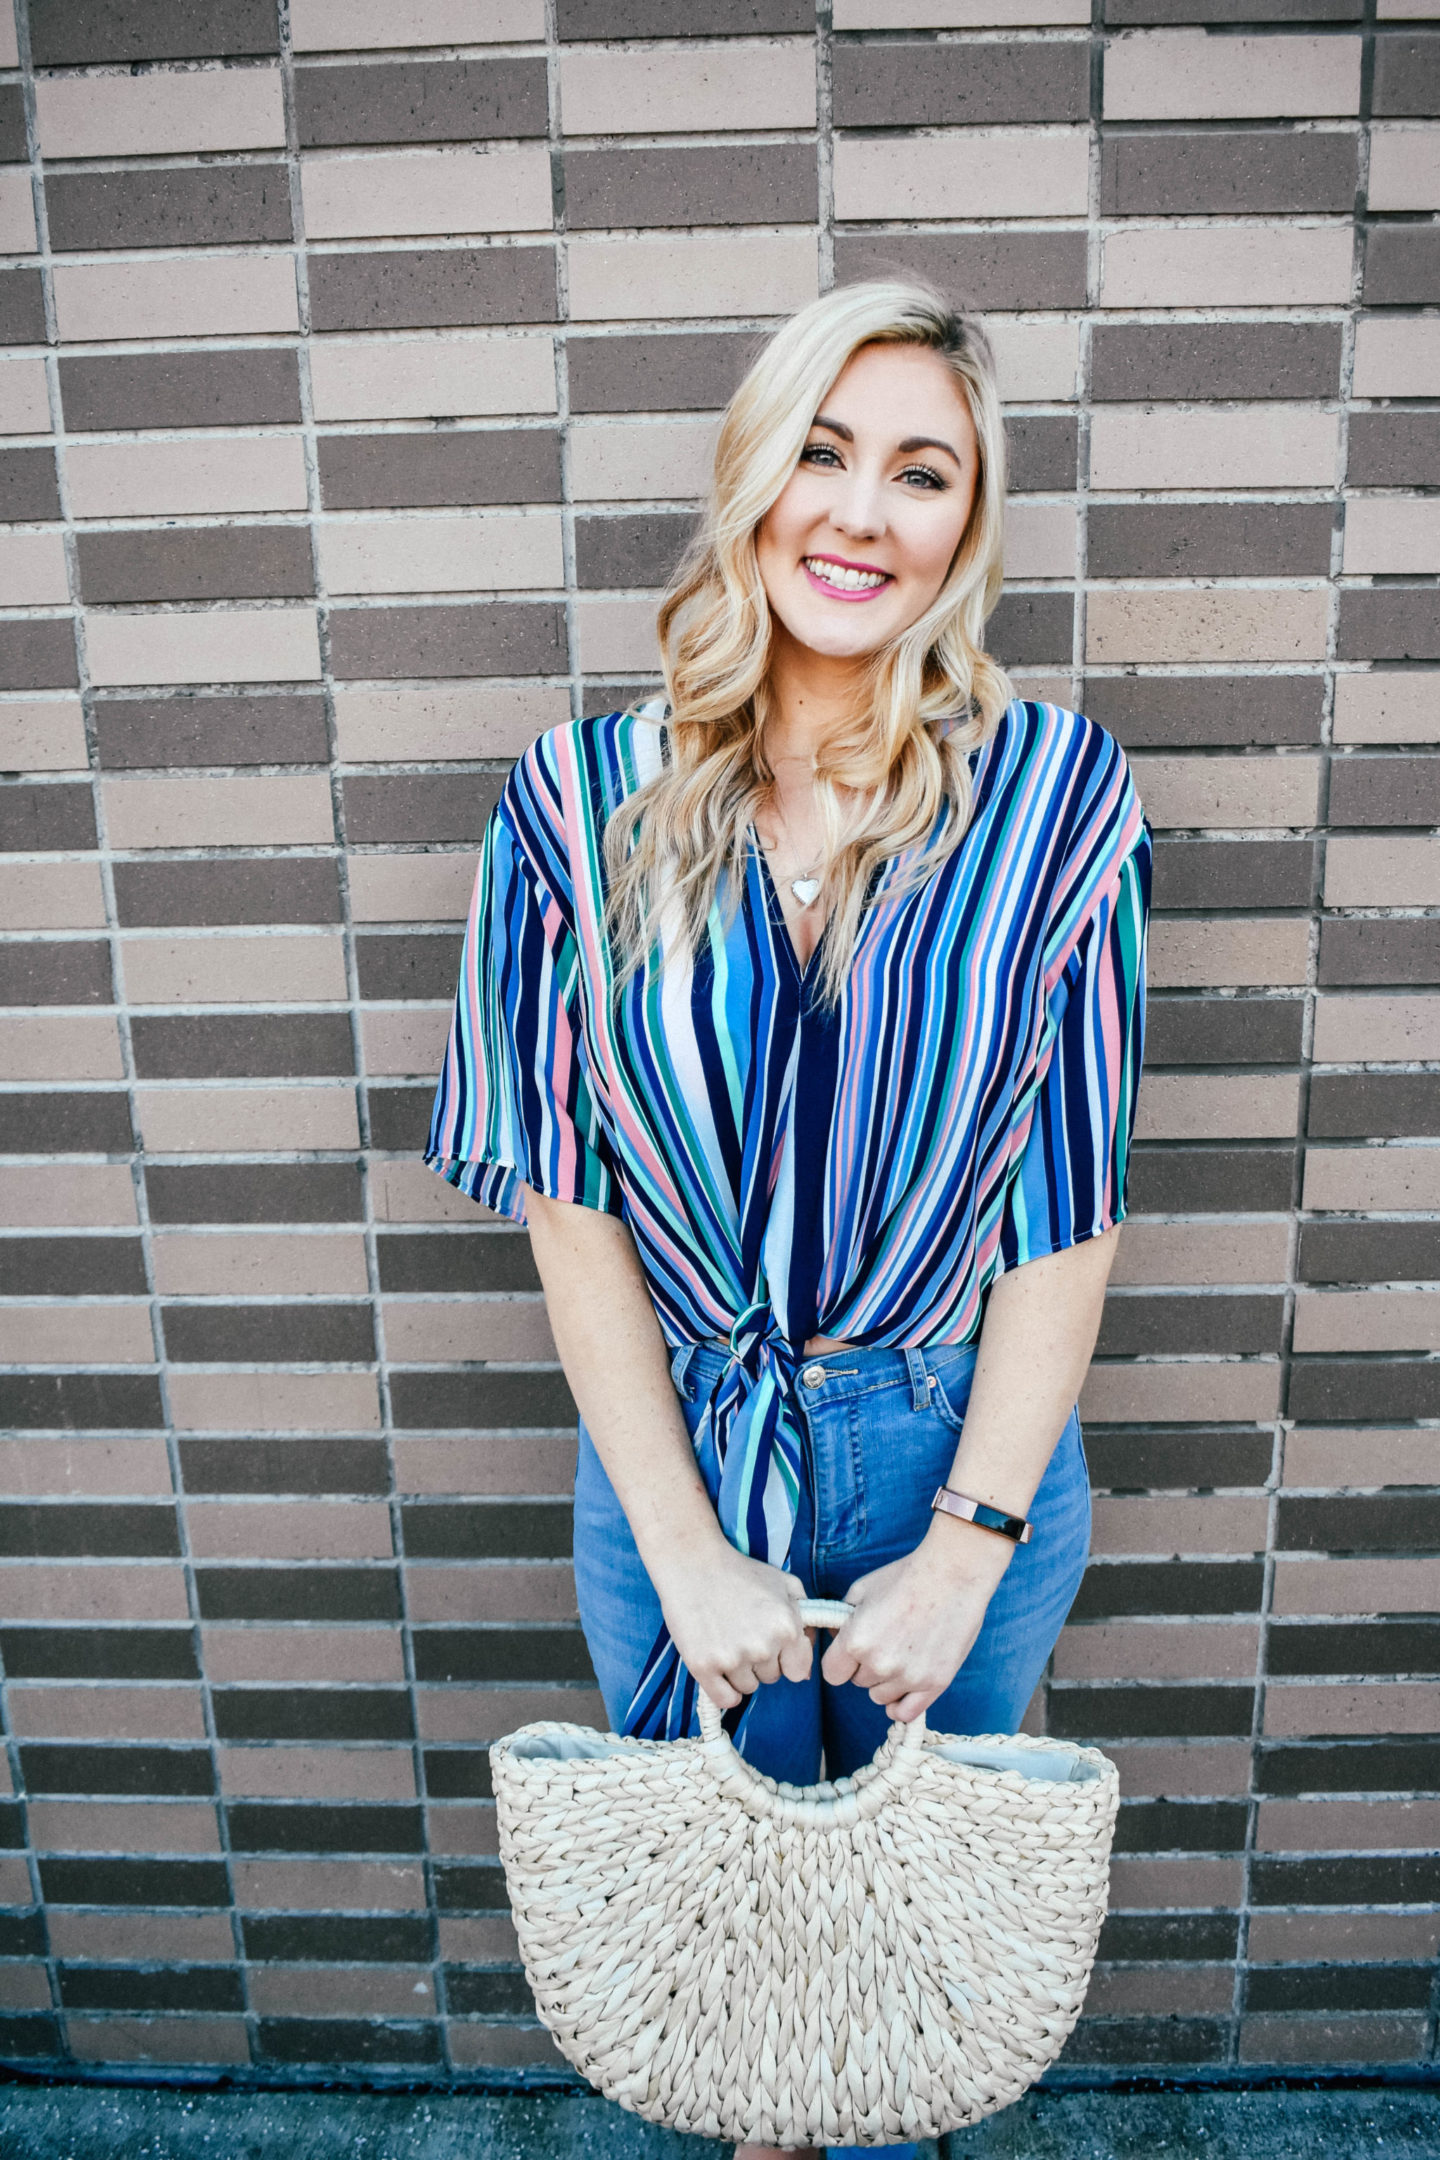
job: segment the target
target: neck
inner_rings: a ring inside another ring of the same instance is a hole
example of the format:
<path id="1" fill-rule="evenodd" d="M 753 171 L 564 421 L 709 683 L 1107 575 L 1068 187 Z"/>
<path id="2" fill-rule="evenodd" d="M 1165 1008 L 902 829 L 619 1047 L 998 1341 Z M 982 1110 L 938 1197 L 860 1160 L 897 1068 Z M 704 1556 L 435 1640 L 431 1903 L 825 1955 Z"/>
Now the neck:
<path id="1" fill-rule="evenodd" d="M 766 752 L 773 766 L 798 761 L 809 773 L 829 736 L 853 717 L 868 666 L 864 659 L 826 656 L 800 645 L 779 622 L 775 622 L 768 684 L 772 708 L 766 726 Z"/>

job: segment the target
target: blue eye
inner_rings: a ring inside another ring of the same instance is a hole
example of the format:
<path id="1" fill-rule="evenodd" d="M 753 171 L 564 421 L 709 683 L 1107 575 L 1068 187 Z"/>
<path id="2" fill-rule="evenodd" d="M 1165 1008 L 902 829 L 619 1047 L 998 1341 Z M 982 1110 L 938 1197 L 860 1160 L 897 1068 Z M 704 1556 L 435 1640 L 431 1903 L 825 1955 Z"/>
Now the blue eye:
<path id="1" fill-rule="evenodd" d="M 838 454 L 833 445 L 823 442 L 808 444 L 801 452 L 801 462 L 817 462 L 825 460 L 838 465 L 839 459 Z"/>
<path id="2" fill-rule="evenodd" d="M 931 469 L 923 466 L 910 466 L 905 469 L 901 476 L 905 480 L 918 480 L 926 487 L 933 490 L 943 490 L 947 484 L 940 475 Z"/>

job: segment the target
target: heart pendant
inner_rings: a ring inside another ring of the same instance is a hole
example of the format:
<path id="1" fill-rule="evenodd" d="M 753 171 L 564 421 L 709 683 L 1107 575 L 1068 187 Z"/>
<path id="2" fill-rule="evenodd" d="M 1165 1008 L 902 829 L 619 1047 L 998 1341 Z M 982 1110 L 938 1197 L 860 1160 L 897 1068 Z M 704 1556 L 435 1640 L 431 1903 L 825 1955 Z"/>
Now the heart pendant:
<path id="1" fill-rule="evenodd" d="M 820 891 L 821 881 L 818 877 L 791 879 L 790 889 L 803 908 L 808 907 L 814 902 Z"/>

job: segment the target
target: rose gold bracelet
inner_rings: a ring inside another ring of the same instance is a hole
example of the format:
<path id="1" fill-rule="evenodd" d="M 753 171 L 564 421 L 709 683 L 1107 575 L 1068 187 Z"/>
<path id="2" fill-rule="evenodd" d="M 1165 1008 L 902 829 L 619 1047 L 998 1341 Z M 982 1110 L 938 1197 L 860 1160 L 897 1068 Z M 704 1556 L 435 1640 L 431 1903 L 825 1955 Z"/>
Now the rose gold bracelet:
<path id="1" fill-rule="evenodd" d="M 1033 1525 L 1023 1517 L 1012 1515 L 957 1492 L 942 1484 L 931 1503 L 932 1511 L 945 1513 L 1006 1538 L 1016 1544 L 1024 1544 L 1032 1541 Z"/>

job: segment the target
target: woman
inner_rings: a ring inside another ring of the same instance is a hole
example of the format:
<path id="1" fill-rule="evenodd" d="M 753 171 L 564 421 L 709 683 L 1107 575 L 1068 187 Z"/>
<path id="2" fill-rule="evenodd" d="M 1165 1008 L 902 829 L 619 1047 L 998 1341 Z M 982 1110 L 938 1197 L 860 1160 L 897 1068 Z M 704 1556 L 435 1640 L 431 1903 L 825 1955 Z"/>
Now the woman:
<path id="1" fill-rule="evenodd" d="M 1093 1346 L 1120 1218 L 1141 1045 L 1149 837 L 1121 750 L 1100 728 L 1062 709 L 1018 702 L 980 642 L 1002 580 L 1003 435 L 991 361 L 980 329 L 926 289 L 884 281 L 835 291 L 787 323 L 754 363 L 720 427 L 710 512 L 658 618 L 669 704 L 550 730 L 515 766 L 486 836 L 427 1158 L 462 1190 L 529 1229 L 563 1365 L 581 1412 L 574 1541 L 580 1615 L 612 1724 L 652 1737 L 694 1731 L 697 1686 L 724 1708 L 750 1761 L 794 1783 L 849 1772 L 872 1755 L 895 1717 L 962 1733 L 1015 1730 L 1048 1658 L 1086 1563 L 1090 1502 L 1075 1401 Z M 842 1595 L 856 1608 L 816 1665 L 797 1600 Z"/>

